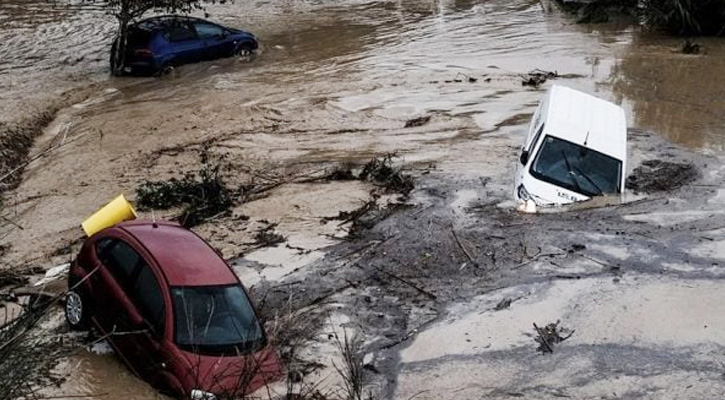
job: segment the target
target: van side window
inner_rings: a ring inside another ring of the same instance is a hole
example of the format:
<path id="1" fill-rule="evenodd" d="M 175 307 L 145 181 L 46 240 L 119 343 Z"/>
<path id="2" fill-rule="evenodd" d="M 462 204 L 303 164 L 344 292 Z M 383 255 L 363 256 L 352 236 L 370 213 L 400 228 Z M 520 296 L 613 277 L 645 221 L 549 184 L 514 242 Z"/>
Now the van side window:
<path id="1" fill-rule="evenodd" d="M 128 294 L 132 301 L 136 306 L 141 314 L 150 324 L 157 334 L 163 334 L 165 326 L 165 308 L 163 295 L 161 288 L 157 279 L 150 267 L 143 261 L 140 266 L 140 270 L 137 278 Z"/>
<path id="2" fill-rule="evenodd" d="M 533 151 L 533 150 L 541 135 L 544 129 L 544 125 L 543 123 L 536 133 L 532 141 L 529 145 L 529 148 L 526 150 L 529 152 Z"/>
<path id="3" fill-rule="evenodd" d="M 128 288 L 136 268 L 141 258 L 129 245 L 119 240 L 109 239 L 109 243 L 100 242 L 97 248 L 100 260 L 109 270 L 123 288 Z"/>

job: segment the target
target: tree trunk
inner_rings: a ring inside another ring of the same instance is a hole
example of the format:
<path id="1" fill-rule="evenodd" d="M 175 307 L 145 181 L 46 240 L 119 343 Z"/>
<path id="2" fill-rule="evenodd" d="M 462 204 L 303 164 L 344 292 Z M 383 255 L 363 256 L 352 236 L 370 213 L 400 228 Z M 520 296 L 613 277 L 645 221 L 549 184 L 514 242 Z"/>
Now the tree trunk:
<path id="1" fill-rule="evenodd" d="M 115 40 L 111 50 L 112 53 L 111 58 L 111 71 L 113 75 L 118 76 L 122 74 L 126 61 L 126 57 L 128 41 L 128 26 L 130 22 L 130 18 L 128 18 L 123 15 L 117 15 L 119 25 L 117 38 Z"/>

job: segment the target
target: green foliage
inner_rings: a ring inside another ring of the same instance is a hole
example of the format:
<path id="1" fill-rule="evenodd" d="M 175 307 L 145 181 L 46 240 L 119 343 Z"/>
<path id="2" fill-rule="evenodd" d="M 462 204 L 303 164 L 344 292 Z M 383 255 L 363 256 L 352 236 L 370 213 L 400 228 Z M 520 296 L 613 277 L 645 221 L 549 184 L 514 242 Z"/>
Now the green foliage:
<path id="1" fill-rule="evenodd" d="M 723 35 L 725 31 L 725 1 L 719 0 L 641 0 L 641 6 L 645 22 L 651 25 L 665 28 L 672 33 L 682 35 Z"/>
<path id="2" fill-rule="evenodd" d="M 234 193 L 224 183 L 220 175 L 221 164 L 210 162 L 207 155 L 203 151 L 201 160 L 202 168 L 198 173 L 188 173 L 180 179 L 173 178 L 167 181 L 145 182 L 136 189 L 136 203 L 143 209 L 167 209 L 175 207 L 184 207 L 178 219 L 181 224 L 187 227 L 191 227 L 199 224 L 214 216 L 227 212 L 234 202 Z"/>
<path id="3" fill-rule="evenodd" d="M 205 3 L 209 4 L 217 2 L 217 0 L 84 0 L 88 2 L 97 2 L 102 4 L 109 14 L 113 15 L 121 21 L 132 21 L 142 16 L 147 12 L 152 10 L 171 13 L 188 13 L 197 10 L 202 9 Z M 218 2 L 224 3 L 224 0 L 219 0 Z"/>

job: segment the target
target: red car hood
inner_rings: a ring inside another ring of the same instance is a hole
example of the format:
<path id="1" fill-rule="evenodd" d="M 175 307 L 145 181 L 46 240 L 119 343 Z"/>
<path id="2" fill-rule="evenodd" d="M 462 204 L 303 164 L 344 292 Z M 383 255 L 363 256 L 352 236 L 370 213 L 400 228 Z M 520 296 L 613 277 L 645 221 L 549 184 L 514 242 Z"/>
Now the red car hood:
<path id="1" fill-rule="evenodd" d="M 192 388 L 212 393 L 223 398 L 247 395 L 281 378 L 283 374 L 280 360 L 276 352 L 269 346 L 254 353 L 242 356 L 213 356 L 203 355 L 182 351 L 183 356 L 187 359 L 191 367 L 189 382 L 193 383 Z"/>

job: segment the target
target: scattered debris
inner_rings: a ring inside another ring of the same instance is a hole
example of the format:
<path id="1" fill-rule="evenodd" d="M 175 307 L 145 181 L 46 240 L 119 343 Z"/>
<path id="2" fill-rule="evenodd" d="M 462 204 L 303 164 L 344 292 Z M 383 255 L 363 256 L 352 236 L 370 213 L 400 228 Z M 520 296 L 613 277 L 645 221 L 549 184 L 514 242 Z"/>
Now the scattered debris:
<path id="1" fill-rule="evenodd" d="M 397 168 L 393 166 L 393 160 L 398 156 L 394 153 L 390 153 L 380 158 L 374 158 L 364 165 L 362 171 L 360 172 L 359 179 L 371 182 L 384 188 L 388 192 L 396 192 L 406 196 L 414 189 L 414 181 L 411 176 L 403 173 L 401 168 Z"/>
<path id="2" fill-rule="evenodd" d="M 456 74 L 456 76 L 451 80 L 446 80 L 443 82 L 448 83 L 461 83 L 465 81 L 463 80 L 465 79 L 468 83 L 474 83 L 478 81 L 478 78 L 473 77 L 461 72 L 460 72 Z M 436 81 L 434 81 L 430 83 L 439 83 Z M 490 81 L 490 77 L 487 81 L 488 82 Z M 464 79 L 460 79 L 463 77 Z"/>
<path id="3" fill-rule="evenodd" d="M 560 327 L 559 326 L 560 321 L 558 320 L 554 323 L 550 323 L 542 328 L 538 327 L 536 323 L 533 324 L 538 336 L 534 339 L 540 346 L 536 349 L 544 353 L 553 353 L 553 345 L 557 344 L 566 340 L 572 336 L 575 331 Z M 562 336 L 563 333 L 566 336 Z"/>
<path id="4" fill-rule="evenodd" d="M 53 251 L 50 255 L 51 257 L 67 255 L 75 255 L 75 250 L 79 249 L 87 237 L 84 236 L 80 236 L 75 239 L 67 240 L 65 244 Z"/>
<path id="5" fill-rule="evenodd" d="M 451 231 L 454 238 L 458 246 L 462 251 L 468 260 L 472 263 L 477 266 L 477 265 L 474 259 L 466 248 L 464 247 L 454 229 L 453 224 L 451 224 Z"/>
<path id="6" fill-rule="evenodd" d="M 360 220 L 361 217 L 373 210 L 378 209 L 377 202 L 377 198 L 374 198 L 367 201 L 361 206 L 351 211 L 340 211 L 337 216 L 333 217 L 327 217 L 323 218 L 323 221 L 338 220 L 343 221 L 340 223 L 344 223 L 352 221 L 354 223 Z"/>
<path id="7" fill-rule="evenodd" d="M 29 279 L 27 275 L 19 272 L 15 269 L 8 268 L 0 270 L 0 287 L 15 287 L 24 285 L 28 283 Z"/>
<path id="8" fill-rule="evenodd" d="M 362 400 L 366 398 L 363 395 L 365 380 L 362 346 L 364 341 L 359 337 L 354 335 L 349 337 L 346 330 L 343 329 L 343 336 L 341 339 L 335 331 L 334 336 L 339 351 L 342 357 L 343 364 L 339 366 L 333 362 L 333 365 L 339 375 L 342 379 L 342 386 L 344 398 L 352 400 Z"/>
<path id="9" fill-rule="evenodd" d="M 538 69 L 535 69 L 522 76 L 522 85 L 525 86 L 538 87 L 544 83 L 549 79 L 554 79 L 559 77 L 558 72 L 554 71 L 546 71 Z"/>
<path id="10" fill-rule="evenodd" d="M 631 173 L 626 182 L 626 188 L 636 192 L 647 193 L 651 193 L 661 191 L 670 191 L 690 183 L 699 177 L 699 171 L 692 163 L 686 162 L 681 163 L 656 160 L 646 160 Z"/>
<path id="11" fill-rule="evenodd" d="M 188 173 L 180 179 L 173 178 L 167 181 L 153 182 L 145 182 L 136 190 L 136 202 L 141 208 L 156 209 L 166 209 L 183 206 L 182 213 L 176 218 L 184 227 L 193 227 L 217 215 L 227 212 L 233 204 L 233 191 L 224 184 L 220 175 L 220 171 L 223 166 L 220 162 L 210 163 L 208 152 L 204 150 L 201 154 L 201 170 L 197 173 Z"/>
<path id="12" fill-rule="evenodd" d="M 352 223 L 349 229 L 347 238 L 352 239 L 359 237 L 361 232 L 367 230 L 371 229 L 379 222 L 386 218 L 399 208 L 406 205 L 403 203 L 396 203 L 390 204 L 386 207 L 380 207 L 377 202 L 378 198 L 375 194 L 373 198 L 367 201 L 359 207 L 351 211 L 340 211 L 337 216 L 322 218 L 323 222 L 334 220 L 339 220 L 342 224 L 350 222 Z"/>
<path id="13" fill-rule="evenodd" d="M 257 248 L 268 247 L 274 246 L 280 243 L 283 243 L 287 240 L 284 236 L 274 231 L 279 224 L 275 223 L 260 229 L 255 233 L 254 237 L 255 241 L 254 244 Z"/>
<path id="14" fill-rule="evenodd" d="M 430 114 L 429 116 L 424 116 L 408 120 L 405 125 L 405 128 L 419 127 L 425 125 L 430 122 L 431 118 Z"/>
<path id="15" fill-rule="evenodd" d="M 681 52 L 684 54 L 691 54 L 693 55 L 700 54 L 702 49 L 700 44 L 695 42 L 693 42 L 688 39 L 682 44 L 681 48 Z"/>

